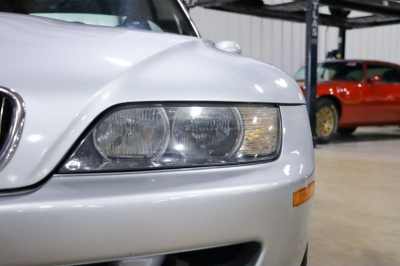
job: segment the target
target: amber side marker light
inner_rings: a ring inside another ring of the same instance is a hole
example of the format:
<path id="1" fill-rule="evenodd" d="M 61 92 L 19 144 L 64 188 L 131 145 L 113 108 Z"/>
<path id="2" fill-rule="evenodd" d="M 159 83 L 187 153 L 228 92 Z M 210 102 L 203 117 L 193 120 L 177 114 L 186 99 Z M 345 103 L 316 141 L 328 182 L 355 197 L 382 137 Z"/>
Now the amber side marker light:
<path id="1" fill-rule="evenodd" d="M 298 191 L 293 193 L 293 206 L 296 207 L 302 204 L 308 200 L 314 195 L 315 191 L 315 181 L 313 181 L 307 186 L 298 190 Z"/>

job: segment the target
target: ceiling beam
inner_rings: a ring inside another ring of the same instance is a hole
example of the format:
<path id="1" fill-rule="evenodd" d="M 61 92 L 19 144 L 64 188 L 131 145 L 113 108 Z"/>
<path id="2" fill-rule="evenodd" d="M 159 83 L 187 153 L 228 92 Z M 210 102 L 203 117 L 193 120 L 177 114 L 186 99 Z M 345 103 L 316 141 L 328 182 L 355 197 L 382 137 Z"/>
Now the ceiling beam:
<path id="1" fill-rule="evenodd" d="M 243 0 L 243 2 L 228 3 L 223 5 L 208 7 L 211 9 L 223 11 L 249 15 L 254 16 L 265 18 L 272 18 L 303 23 L 305 23 L 305 12 L 291 12 L 279 11 L 274 9 L 267 5 L 252 5 L 246 4 Z M 320 14 L 319 21 L 320 25 L 324 25 L 331 26 L 340 27 L 348 29 L 352 28 L 352 25 L 349 25 L 346 21 L 346 19 L 341 18 L 333 17 L 329 15 Z"/>
<path id="2" fill-rule="evenodd" d="M 217 10 L 266 18 L 270 18 L 303 23 L 305 22 L 305 1 L 299 1 L 276 5 L 266 5 L 260 0 L 246 0 L 242 1 L 233 1 L 222 3 L 220 1 L 218 5 L 206 5 L 205 7 L 216 10 Z M 332 15 L 320 14 L 319 19 L 320 25 L 332 26 L 347 29 L 362 28 L 387 25 L 398 24 L 400 23 L 400 11 L 393 12 L 392 5 L 388 10 L 386 5 L 384 9 L 389 11 L 384 15 L 378 15 L 355 18 L 349 18 Z M 346 7 L 357 2 L 364 3 L 377 4 L 374 2 L 370 2 L 363 0 L 320 0 L 324 4 L 336 7 L 344 7 L 344 2 L 347 3 Z M 371 13 L 369 9 L 365 9 L 359 4 L 357 9 Z M 380 13 L 375 10 L 373 13 Z M 331 5 L 331 1 L 336 4 Z M 218 0 L 221 1 L 229 1 L 227 0 Z M 203 0 L 207 2 L 211 0 Z M 341 2 L 343 5 L 339 5 Z"/>
<path id="3" fill-rule="evenodd" d="M 324 4 L 332 7 L 343 8 L 351 10 L 355 10 L 369 13 L 390 16 L 396 16 L 400 17 L 400 2 L 397 2 L 385 0 L 320 0 L 321 4 Z"/>

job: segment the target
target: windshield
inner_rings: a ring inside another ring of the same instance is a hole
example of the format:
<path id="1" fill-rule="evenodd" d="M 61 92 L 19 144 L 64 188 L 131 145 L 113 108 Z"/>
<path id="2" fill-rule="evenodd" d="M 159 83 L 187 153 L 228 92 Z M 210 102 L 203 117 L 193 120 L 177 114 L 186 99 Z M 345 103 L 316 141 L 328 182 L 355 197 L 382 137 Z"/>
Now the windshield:
<path id="1" fill-rule="evenodd" d="M 349 61 L 343 62 L 326 62 L 318 64 L 317 71 L 317 76 L 319 80 L 341 80 L 358 81 L 362 81 L 363 75 L 363 67 L 362 63 Z M 304 80 L 306 75 L 305 71 L 305 67 L 303 67 L 293 76 L 297 80 Z"/>
<path id="2" fill-rule="evenodd" d="M 0 0 L 0 12 L 17 13 L 44 17 L 85 24 L 115 27 L 122 27 L 135 29 L 148 30 L 173 33 L 191 36 L 198 36 L 194 28 L 177 0 L 21 0 L 17 1 L 13 0 Z"/>

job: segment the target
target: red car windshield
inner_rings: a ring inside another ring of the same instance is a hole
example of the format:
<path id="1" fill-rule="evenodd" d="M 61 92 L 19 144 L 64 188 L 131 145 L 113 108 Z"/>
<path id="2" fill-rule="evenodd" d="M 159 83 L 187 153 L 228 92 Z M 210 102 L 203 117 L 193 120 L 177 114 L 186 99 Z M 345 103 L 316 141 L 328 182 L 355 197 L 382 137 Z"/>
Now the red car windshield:
<path id="1" fill-rule="evenodd" d="M 0 0 L 0 12 L 17 13 L 44 17 L 79 23 L 94 25 L 118 27 L 166 32 L 192 36 L 198 36 L 196 30 L 189 20 L 178 0 L 23 0 L 19 1 L 11 0 Z"/>
<path id="2" fill-rule="evenodd" d="M 319 80 L 343 80 L 356 81 L 360 82 L 363 78 L 363 65 L 361 62 L 351 61 L 343 61 L 337 62 L 331 61 L 333 62 L 325 62 L 318 65 L 317 71 L 317 75 Z M 298 80 L 305 79 L 305 68 L 301 68 L 295 75 L 294 78 Z"/>

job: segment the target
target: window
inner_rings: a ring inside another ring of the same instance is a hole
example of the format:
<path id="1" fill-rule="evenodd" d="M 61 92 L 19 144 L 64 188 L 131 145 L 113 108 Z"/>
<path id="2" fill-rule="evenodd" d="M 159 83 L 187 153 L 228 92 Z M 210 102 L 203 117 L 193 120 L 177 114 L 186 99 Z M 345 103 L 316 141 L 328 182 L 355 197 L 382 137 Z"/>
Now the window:
<path id="1" fill-rule="evenodd" d="M 306 71 L 305 67 L 303 67 L 294 74 L 293 78 L 297 80 L 304 80 L 306 76 Z"/>
<path id="2" fill-rule="evenodd" d="M 397 68 L 390 65 L 378 64 L 369 64 L 367 67 L 367 80 L 374 76 L 378 76 L 381 77 L 381 83 L 400 83 L 400 68 Z"/>
<path id="3" fill-rule="evenodd" d="M 347 61 L 340 61 L 338 62 L 325 62 L 319 66 L 320 70 L 318 72 L 319 77 L 324 80 L 339 80 L 358 81 L 358 82 L 362 81 L 363 73 L 363 64 L 359 62 Z"/>
<path id="4" fill-rule="evenodd" d="M 120 27 L 173 33 L 192 36 L 197 36 L 196 32 L 177 0 L 26 0 L 22 1 L 8 0 L 0 0 L 0 12 L 18 13 L 44 17 L 72 22 L 103 26 Z"/>
<path id="5" fill-rule="evenodd" d="M 325 62 L 318 65 L 317 72 L 317 76 L 319 80 L 341 80 L 358 81 L 362 81 L 363 75 L 363 64 L 359 62 L 347 61 L 333 61 L 331 62 Z M 305 79 L 305 68 L 302 68 L 294 75 L 295 79 Z"/>

